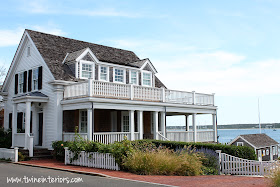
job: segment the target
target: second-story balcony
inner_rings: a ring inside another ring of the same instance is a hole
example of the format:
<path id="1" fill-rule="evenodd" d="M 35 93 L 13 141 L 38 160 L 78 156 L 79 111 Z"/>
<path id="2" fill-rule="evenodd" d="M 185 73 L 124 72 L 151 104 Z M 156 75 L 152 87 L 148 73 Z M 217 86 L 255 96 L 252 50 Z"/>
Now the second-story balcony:
<path id="1" fill-rule="evenodd" d="M 191 105 L 214 106 L 214 94 L 207 94 L 201 93 L 172 90 L 163 88 L 147 87 L 135 85 L 127 84 L 122 84 L 109 82 L 97 81 L 90 79 L 88 81 L 76 83 L 69 85 L 65 87 L 64 95 L 64 99 L 72 99 L 82 97 L 96 97 L 118 99 L 133 100 L 140 101 L 161 102 L 181 104 Z"/>

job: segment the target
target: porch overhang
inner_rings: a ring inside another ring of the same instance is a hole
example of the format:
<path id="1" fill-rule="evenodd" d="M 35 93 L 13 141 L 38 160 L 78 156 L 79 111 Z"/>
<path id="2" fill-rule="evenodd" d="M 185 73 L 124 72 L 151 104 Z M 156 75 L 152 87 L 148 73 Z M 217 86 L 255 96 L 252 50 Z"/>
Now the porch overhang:
<path id="1" fill-rule="evenodd" d="M 12 99 L 13 103 L 23 103 L 30 102 L 47 103 L 49 99 L 49 97 L 48 96 L 40 92 L 33 92 L 29 93 L 15 97 Z"/>

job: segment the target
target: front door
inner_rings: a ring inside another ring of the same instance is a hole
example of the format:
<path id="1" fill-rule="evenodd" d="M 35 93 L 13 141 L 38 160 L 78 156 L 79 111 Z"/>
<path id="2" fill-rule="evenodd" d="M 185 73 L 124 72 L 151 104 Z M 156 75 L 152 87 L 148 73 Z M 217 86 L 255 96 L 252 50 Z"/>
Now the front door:
<path id="1" fill-rule="evenodd" d="M 41 146 L 42 146 L 43 132 L 43 113 L 39 113 L 38 116 L 39 114 L 39 130 L 38 128 L 39 136 L 39 141 L 38 145 Z"/>

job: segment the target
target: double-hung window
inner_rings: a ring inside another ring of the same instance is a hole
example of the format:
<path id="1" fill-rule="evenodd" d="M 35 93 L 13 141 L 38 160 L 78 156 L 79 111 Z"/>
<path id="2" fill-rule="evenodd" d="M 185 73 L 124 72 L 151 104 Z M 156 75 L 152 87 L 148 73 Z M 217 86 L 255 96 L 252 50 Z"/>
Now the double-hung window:
<path id="1" fill-rule="evenodd" d="M 93 76 L 94 64 L 93 62 L 81 60 L 80 63 L 80 78 L 87 79 L 92 78 Z"/>
<path id="2" fill-rule="evenodd" d="M 106 66 L 100 66 L 99 77 L 100 80 L 104 81 L 108 81 L 108 76 L 109 78 L 108 74 L 109 76 L 108 72 L 109 74 L 108 69 L 108 67 Z"/>
<path id="3" fill-rule="evenodd" d="M 33 90 L 38 90 L 38 81 L 39 75 L 38 77 L 39 73 L 37 72 L 39 72 L 38 68 L 34 69 L 32 71 L 32 76 Z"/>
<path id="4" fill-rule="evenodd" d="M 130 71 L 130 83 L 136 85 L 138 84 L 138 76 L 137 71 Z"/>
<path id="5" fill-rule="evenodd" d="M 87 111 L 85 110 L 81 110 L 80 113 L 80 125 L 79 132 L 82 133 L 86 133 L 87 131 Z"/>
<path id="6" fill-rule="evenodd" d="M 124 70 L 123 69 L 119 69 L 115 68 L 114 71 L 114 82 L 124 83 L 125 82 L 124 79 L 125 81 L 124 76 Z"/>
<path id="7" fill-rule="evenodd" d="M 142 85 L 145 86 L 152 86 L 152 74 L 147 72 L 143 72 L 142 75 Z"/>
<path id="8" fill-rule="evenodd" d="M 19 93 L 23 93 L 24 81 L 24 73 L 21 73 L 17 76 L 19 76 L 18 81 L 18 87 Z"/>
<path id="9" fill-rule="evenodd" d="M 81 72 L 82 78 L 92 78 L 93 69 L 92 64 L 82 63 L 82 68 Z"/>

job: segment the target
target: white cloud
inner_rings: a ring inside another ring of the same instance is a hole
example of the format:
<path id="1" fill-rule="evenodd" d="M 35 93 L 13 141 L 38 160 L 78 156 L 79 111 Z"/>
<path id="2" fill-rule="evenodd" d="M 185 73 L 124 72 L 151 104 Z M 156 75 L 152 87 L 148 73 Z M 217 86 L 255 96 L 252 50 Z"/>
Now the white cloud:
<path id="1" fill-rule="evenodd" d="M 185 56 L 182 58 L 171 62 L 155 61 L 156 64 L 161 64 L 159 72 L 161 72 L 159 76 L 166 85 L 179 90 L 189 90 L 187 91 L 195 90 L 199 92 L 217 93 L 219 95 L 232 96 L 236 95 L 243 96 L 260 96 L 266 94 L 280 94 L 280 87 L 275 85 L 280 78 L 279 72 L 280 64 L 280 59 L 276 59 L 245 63 L 245 57 L 238 55 L 220 51 L 215 53 L 206 55 L 209 58 L 205 58 L 203 53 L 199 58 L 198 54 Z M 194 56 L 198 56 L 198 58 L 193 58 Z"/>
<path id="2" fill-rule="evenodd" d="M 3 29 L 5 30 L 0 30 L 0 47 L 7 46 L 11 46 L 18 45 L 19 43 L 24 30 L 23 28 L 19 28 L 12 30 L 10 30 L 6 29 L 8 30 Z"/>
<path id="3" fill-rule="evenodd" d="M 15 29 L 6 29 L 0 30 L 0 47 L 14 46 L 18 45 L 22 36 L 24 32 L 24 28 L 23 27 L 19 27 Z M 64 32 L 55 25 L 51 23 L 48 23 L 44 25 L 26 25 L 25 28 L 36 30 L 38 31 L 56 35 L 66 35 L 66 33 Z"/>
<path id="4" fill-rule="evenodd" d="M 61 3 L 59 2 L 55 4 L 53 4 L 45 0 L 40 0 L 32 1 L 30 0 L 26 1 L 24 0 L 22 4 L 19 9 L 27 13 L 36 14 L 48 14 L 69 15 L 88 16 L 97 17 L 95 16 L 114 17 L 124 17 L 131 18 L 142 17 L 145 15 L 134 12 L 125 11 L 117 10 L 113 8 L 102 8 L 104 7 L 99 8 L 91 9 L 87 7 L 87 8 L 80 9 L 82 8 L 71 8 L 67 6 L 67 3 Z"/>
<path id="5" fill-rule="evenodd" d="M 58 28 L 53 24 L 51 23 L 46 24 L 48 25 L 35 25 L 30 27 L 30 29 L 33 29 L 40 32 L 43 32 L 56 35 L 63 35 L 63 36 L 67 35 L 67 33 Z"/>

